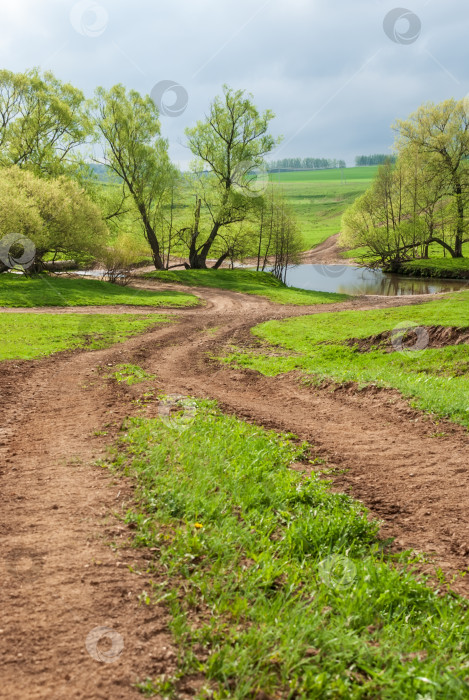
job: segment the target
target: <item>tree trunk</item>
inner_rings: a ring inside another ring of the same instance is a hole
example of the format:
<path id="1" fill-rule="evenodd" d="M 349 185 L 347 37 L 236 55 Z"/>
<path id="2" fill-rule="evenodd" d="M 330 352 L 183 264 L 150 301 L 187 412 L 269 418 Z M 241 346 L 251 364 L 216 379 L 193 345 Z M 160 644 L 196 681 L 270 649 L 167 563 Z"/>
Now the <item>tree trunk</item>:
<path id="1" fill-rule="evenodd" d="M 212 269 L 218 269 L 220 266 L 229 255 L 229 252 L 226 252 L 221 255 L 213 266 Z"/>
<path id="2" fill-rule="evenodd" d="M 207 269 L 206 260 L 211 247 L 217 235 L 221 225 L 220 222 L 214 222 L 211 232 L 208 238 L 204 244 L 198 249 L 192 257 L 190 255 L 190 262 L 191 268 L 196 269 Z M 199 216 L 200 214 L 200 204 L 199 206 Z"/>
<path id="3" fill-rule="evenodd" d="M 439 244 L 446 250 L 450 253 L 453 258 L 459 257 L 463 257 L 461 256 L 456 255 L 456 250 L 452 248 L 451 247 L 451 246 L 441 239 L 437 237 L 432 237 L 427 240 L 427 248 L 430 243 L 435 242 Z"/>
<path id="4" fill-rule="evenodd" d="M 257 259 L 257 265 L 256 270 L 259 271 L 260 266 L 261 250 L 263 235 L 264 210 L 262 207 L 261 214 L 261 218 L 259 236 L 258 246 Z"/>
<path id="5" fill-rule="evenodd" d="M 455 185 L 455 189 L 457 209 L 458 216 L 457 221 L 456 236 L 455 240 L 453 257 L 458 258 L 463 257 L 462 249 L 462 245 L 464 233 L 464 205 L 462 197 L 462 188 L 461 184 L 458 180 Z"/>
<path id="6" fill-rule="evenodd" d="M 192 232 L 189 253 L 189 263 L 186 267 L 189 269 L 206 269 L 206 263 L 205 259 L 202 259 L 197 248 L 197 242 L 199 234 L 199 228 L 201 205 L 201 199 L 197 198 L 194 216 L 194 226 Z"/>
<path id="7" fill-rule="evenodd" d="M 153 261 L 156 270 L 164 270 L 164 263 L 161 256 L 160 251 L 160 247 L 155 233 L 146 216 L 142 215 L 144 223 L 146 236 L 151 248 Z"/>

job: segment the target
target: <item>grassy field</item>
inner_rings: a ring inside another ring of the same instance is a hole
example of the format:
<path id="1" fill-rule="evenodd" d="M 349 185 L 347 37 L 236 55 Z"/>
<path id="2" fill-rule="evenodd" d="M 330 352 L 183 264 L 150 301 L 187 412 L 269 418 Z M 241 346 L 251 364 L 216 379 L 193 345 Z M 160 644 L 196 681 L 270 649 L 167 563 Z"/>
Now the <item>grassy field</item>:
<path id="1" fill-rule="evenodd" d="M 421 327 L 440 326 L 460 328 L 469 328 L 469 293 L 463 292 L 432 302 L 410 307 L 365 311 L 348 311 L 295 318 L 282 321 L 271 321 L 256 327 L 252 333 L 269 343 L 292 351 L 292 356 L 276 357 L 266 352 L 255 353 L 243 352 L 231 354 L 225 361 L 252 368 L 270 376 L 294 370 L 302 370 L 317 380 L 332 379 L 338 382 L 354 381 L 361 385 L 373 384 L 397 389 L 412 400 L 417 407 L 469 426 L 469 350 L 466 344 L 437 347 L 426 347 L 425 329 L 420 332 L 420 340 L 416 351 L 405 350 L 401 342 L 405 325 L 412 324 Z M 393 340 L 384 348 L 377 340 L 367 352 L 360 351 L 353 339 L 369 338 L 387 331 L 393 331 Z"/>
<path id="2" fill-rule="evenodd" d="M 0 361 L 11 359 L 31 359 L 48 355 L 64 350 L 82 348 L 92 350 L 103 348 L 122 341 L 143 331 L 153 325 L 168 321 L 168 318 L 160 315 L 104 314 L 53 314 L 5 313 L 0 315 L 3 339 L 0 345 Z"/>
<path id="3" fill-rule="evenodd" d="M 271 179 L 280 187 L 296 215 L 300 230 L 303 234 L 305 242 L 305 249 L 310 249 L 340 231 L 341 217 L 349 205 L 368 188 L 377 171 L 375 166 L 340 169 L 275 173 L 271 173 Z"/>
<path id="4" fill-rule="evenodd" d="M 467 698 L 468 602 L 451 596 L 441 598 L 408 572 L 405 555 L 389 558 L 384 555 L 376 539 L 379 524 L 368 519 L 366 509 L 346 495 L 336 493 L 309 468 L 314 455 L 288 436 L 276 434 L 219 412 L 214 403 L 190 400 L 191 414 L 181 401 L 181 413 L 171 418 L 132 418 L 127 422 L 111 468 L 134 478 L 139 506 L 128 511 L 126 520 L 134 529 L 136 546 L 148 548 L 150 577 L 155 581 L 140 596 L 146 605 L 165 602 L 172 614 L 171 628 L 179 648 L 177 674 L 139 680 L 138 687 L 147 696 L 178 697 L 179 685 L 188 676 L 202 674 L 211 686 L 196 697 L 234 698 L 325 698 L 349 700 L 371 698 Z"/>
<path id="5" fill-rule="evenodd" d="M 92 279 L 73 279 L 50 277 L 46 275 L 39 275 L 31 278 L 12 274 L 1 274 L 0 279 L 0 307 L 10 307 L 81 306 L 124 305 L 160 307 L 181 307 L 198 305 L 197 297 L 186 293 L 162 290 L 156 292 L 134 289 Z"/>
<path id="6" fill-rule="evenodd" d="M 166 271 L 147 273 L 145 277 L 158 280 L 194 286 L 201 286 L 224 289 L 255 295 L 263 296 L 276 303 L 282 304 L 305 305 L 340 302 L 349 298 L 347 295 L 305 290 L 287 286 L 269 273 L 246 270 L 238 270 L 224 269 L 220 270 L 200 270 Z"/>

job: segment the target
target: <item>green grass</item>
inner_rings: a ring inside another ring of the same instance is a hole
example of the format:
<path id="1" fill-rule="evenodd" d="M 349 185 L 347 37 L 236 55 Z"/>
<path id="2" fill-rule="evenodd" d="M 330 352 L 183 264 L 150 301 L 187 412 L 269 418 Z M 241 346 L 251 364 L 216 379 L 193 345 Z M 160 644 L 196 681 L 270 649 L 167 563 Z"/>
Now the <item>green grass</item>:
<path id="1" fill-rule="evenodd" d="M 99 280 L 56 278 L 45 275 L 39 275 L 31 278 L 12 274 L 0 274 L 0 306 L 11 307 L 78 306 L 124 305 L 161 307 L 180 307 L 197 305 L 198 301 L 196 297 L 185 293 L 163 290 L 155 292 L 124 287 Z"/>
<path id="2" fill-rule="evenodd" d="M 64 350 L 82 348 L 93 350 L 110 346 L 142 332 L 155 324 L 168 321 L 168 318 L 160 315 L 102 314 L 55 314 L 1 313 L 2 340 L 0 344 L 0 360 L 19 359 L 32 359 L 52 354 Z"/>
<path id="3" fill-rule="evenodd" d="M 369 187 L 377 171 L 377 166 L 340 169 L 275 173 L 271 173 L 271 180 L 279 186 L 296 215 L 299 226 L 304 238 L 304 248 L 309 249 L 317 245 L 341 230 L 341 218 L 346 209 Z"/>
<path id="4" fill-rule="evenodd" d="M 151 380 L 156 378 L 155 376 L 148 373 L 142 368 L 136 365 L 128 364 L 121 364 L 116 366 L 115 371 L 110 374 L 107 378 L 114 378 L 119 383 L 125 383 L 130 386 L 136 384 Z"/>
<path id="5" fill-rule="evenodd" d="M 422 266 L 423 274 L 401 271 L 405 274 L 417 274 L 418 276 L 453 277 L 460 277 L 453 272 L 459 267 L 463 273 L 461 276 L 465 277 L 466 267 L 465 259 L 469 256 L 469 243 L 463 244 L 463 254 L 465 258 L 459 259 L 452 259 L 448 253 L 447 257 L 442 257 L 443 253 L 443 248 L 439 245 L 434 243 L 429 246 L 429 260 L 416 260 L 404 264 L 403 267 L 410 265 L 418 268 Z M 341 257 L 346 258 L 357 258 L 358 260 L 363 256 L 369 254 L 370 250 L 366 247 L 362 247 L 341 252 Z M 451 274 L 445 275 L 441 274 L 443 269 L 447 269 Z"/>
<path id="6" fill-rule="evenodd" d="M 158 280 L 194 286 L 201 286 L 224 289 L 266 297 L 273 302 L 281 304 L 304 305 L 331 303 L 343 301 L 349 298 L 347 295 L 306 290 L 287 286 L 269 273 L 246 270 L 238 270 L 223 269 L 219 270 L 200 270 L 166 271 L 147 273 L 145 277 Z"/>
<path id="7" fill-rule="evenodd" d="M 469 258 L 461 258 L 455 259 L 447 257 L 445 258 L 435 258 L 437 257 L 426 260 L 414 260 L 402 265 L 399 271 L 402 274 L 406 274 L 414 276 L 429 277 L 454 278 L 469 278 Z"/>
<path id="8" fill-rule="evenodd" d="M 142 679 L 138 686 L 146 696 L 177 697 L 180 678 L 204 675 L 211 689 L 199 691 L 197 698 L 280 698 L 337 699 L 468 698 L 469 613 L 467 601 L 451 596 L 441 597 L 419 582 L 404 563 L 408 557 L 386 559 L 375 540 L 379 524 L 368 519 L 366 509 L 346 495 L 331 492 L 329 484 L 310 471 L 305 449 L 288 438 L 220 413 L 213 403 L 198 401 L 190 421 L 134 418 L 127 422 L 113 467 L 135 478 L 139 507 L 128 512 L 125 520 L 134 527 L 136 546 L 149 548 L 147 557 L 156 561 L 147 574 L 156 582 L 140 596 L 145 604 L 166 602 L 172 613 L 172 629 L 179 646 L 179 670 L 174 676 Z"/>
<path id="9" fill-rule="evenodd" d="M 295 354 L 275 358 L 267 352 L 234 352 L 223 361 L 251 368 L 270 376 L 299 369 L 319 380 L 331 379 L 337 382 L 353 381 L 363 385 L 371 384 L 398 389 L 403 395 L 412 399 L 416 407 L 469 426 L 469 348 L 465 344 L 440 348 L 427 348 L 413 352 L 385 351 L 377 346 L 368 352 L 359 352 L 356 346 L 347 345 L 346 340 L 370 337 L 396 328 L 397 324 L 410 322 L 422 326 L 440 326 L 469 328 L 469 293 L 463 292 L 432 302 L 419 305 L 368 311 L 346 311 L 267 322 L 253 329 L 254 335 L 274 345 L 279 346 Z"/>

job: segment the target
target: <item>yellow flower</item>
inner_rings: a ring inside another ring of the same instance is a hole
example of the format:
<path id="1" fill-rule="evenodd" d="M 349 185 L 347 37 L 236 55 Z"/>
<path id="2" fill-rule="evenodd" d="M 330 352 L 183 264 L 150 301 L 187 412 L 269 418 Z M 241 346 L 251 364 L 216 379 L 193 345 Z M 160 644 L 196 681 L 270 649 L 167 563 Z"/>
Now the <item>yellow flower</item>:
<path id="1" fill-rule="evenodd" d="M 197 522 L 193 525 L 197 528 L 201 528 L 204 526 L 200 523 Z"/>

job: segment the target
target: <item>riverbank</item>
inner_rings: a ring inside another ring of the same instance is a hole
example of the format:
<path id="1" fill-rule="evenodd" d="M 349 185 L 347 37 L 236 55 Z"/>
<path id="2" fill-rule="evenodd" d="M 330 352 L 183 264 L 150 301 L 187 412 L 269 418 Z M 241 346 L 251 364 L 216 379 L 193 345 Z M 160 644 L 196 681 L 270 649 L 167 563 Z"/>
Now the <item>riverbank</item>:
<path id="1" fill-rule="evenodd" d="M 426 260 L 416 260 L 410 261 L 401 265 L 398 270 L 398 274 L 416 277 L 428 277 L 458 279 L 469 279 L 469 258 L 431 258 Z"/>

